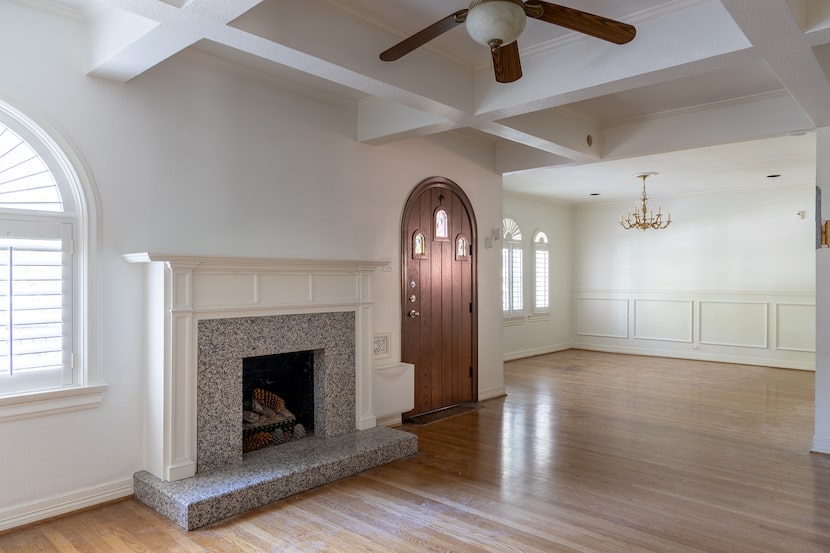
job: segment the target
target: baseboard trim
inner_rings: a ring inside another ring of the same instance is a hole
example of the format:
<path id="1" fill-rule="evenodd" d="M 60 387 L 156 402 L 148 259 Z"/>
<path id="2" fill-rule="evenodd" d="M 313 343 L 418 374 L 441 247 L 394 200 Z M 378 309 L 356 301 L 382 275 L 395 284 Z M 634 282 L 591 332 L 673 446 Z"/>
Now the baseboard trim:
<path id="1" fill-rule="evenodd" d="M 569 344 L 561 344 L 559 345 L 554 345 L 511 352 L 504 353 L 503 358 L 504 361 L 509 361 L 536 356 L 572 349 L 573 346 Z"/>
<path id="2" fill-rule="evenodd" d="M 739 356 L 711 353 L 685 353 L 680 351 L 643 348 L 636 348 L 621 346 L 605 346 L 596 344 L 576 343 L 571 346 L 571 349 L 578 349 L 582 350 L 659 357 L 665 357 L 698 361 L 705 361 L 760 366 L 776 368 L 811 371 L 815 371 L 814 363 L 749 356 Z"/>
<path id="3" fill-rule="evenodd" d="M 499 397 L 507 396 L 506 387 L 503 385 L 499 386 L 481 390 L 479 390 L 478 396 L 478 400 L 482 401 Z"/>
<path id="4" fill-rule="evenodd" d="M 402 425 L 402 418 L 400 413 L 395 415 L 390 415 L 382 418 L 378 418 L 376 422 L 377 426 L 396 427 Z"/>
<path id="5" fill-rule="evenodd" d="M 8 530 L 43 520 L 56 517 L 101 504 L 131 496 L 133 492 L 133 479 L 131 477 L 126 479 L 112 482 L 44 500 L 23 504 L 0 511 L 0 532 Z"/>
<path id="6" fill-rule="evenodd" d="M 814 435 L 812 445 L 811 451 L 817 453 L 826 454 L 830 454 L 830 437 L 822 437 Z"/>

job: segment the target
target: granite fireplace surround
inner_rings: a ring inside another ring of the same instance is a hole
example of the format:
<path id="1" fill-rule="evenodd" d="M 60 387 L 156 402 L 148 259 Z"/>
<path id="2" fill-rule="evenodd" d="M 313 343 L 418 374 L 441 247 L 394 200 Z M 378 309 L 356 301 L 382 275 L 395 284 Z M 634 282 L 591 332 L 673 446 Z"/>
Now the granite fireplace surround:
<path id="1" fill-rule="evenodd" d="M 286 497 L 417 453 L 417 439 L 415 435 L 385 427 L 357 428 L 359 401 L 358 394 L 361 347 L 355 339 L 363 340 L 367 301 L 359 300 L 357 309 L 342 308 L 323 312 L 298 306 L 280 311 L 301 311 L 294 313 L 251 315 L 249 307 L 238 311 L 250 316 L 235 316 L 235 310 L 224 307 L 218 318 L 209 310 L 185 309 L 199 314 L 182 328 L 189 328 L 194 342 L 195 425 L 193 434 L 195 454 L 195 475 L 179 478 L 171 469 L 166 480 L 147 469 L 134 475 L 134 497 L 187 530 L 195 529 L 256 508 Z M 314 351 L 314 435 L 242 455 L 242 358 L 308 350 Z M 357 280 L 366 276 L 364 270 Z"/>

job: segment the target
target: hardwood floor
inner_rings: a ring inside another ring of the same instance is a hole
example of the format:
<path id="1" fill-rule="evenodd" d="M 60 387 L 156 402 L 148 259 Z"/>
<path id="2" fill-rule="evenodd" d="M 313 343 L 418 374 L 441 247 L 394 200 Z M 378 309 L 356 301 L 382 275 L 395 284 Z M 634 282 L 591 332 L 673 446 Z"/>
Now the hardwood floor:
<path id="1" fill-rule="evenodd" d="M 420 437 L 420 454 L 311 491 L 203 529 L 186 532 L 132 499 L 29 527 L 0 537 L 0 551 L 120 552 L 125 551 L 337 551 L 418 552 L 422 551 L 668 552 L 789 553 L 830 551 L 830 456 L 809 453 L 813 426 L 814 373 L 757 367 L 586 352 L 574 350 L 506 363 L 507 398 L 484 402 L 482 408 L 427 425 L 404 427 Z"/>

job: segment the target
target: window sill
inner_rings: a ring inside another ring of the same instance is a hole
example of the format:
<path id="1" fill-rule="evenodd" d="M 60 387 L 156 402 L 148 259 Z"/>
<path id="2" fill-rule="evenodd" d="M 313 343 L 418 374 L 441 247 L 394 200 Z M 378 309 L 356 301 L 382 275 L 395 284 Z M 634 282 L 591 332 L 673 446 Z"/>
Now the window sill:
<path id="1" fill-rule="evenodd" d="M 515 326 L 523 324 L 526 318 L 525 316 L 515 316 L 511 317 L 504 317 L 503 322 L 504 326 Z"/>
<path id="2" fill-rule="evenodd" d="M 528 318 L 531 323 L 536 322 L 542 322 L 550 320 L 550 313 L 536 313 L 529 316 Z"/>
<path id="3" fill-rule="evenodd" d="M 103 393 L 107 390 L 107 385 L 94 385 L 92 386 L 81 386 L 40 392 L 36 392 L 4 397 L 0 397 L 0 423 L 24 419 L 93 408 L 101 404 Z"/>

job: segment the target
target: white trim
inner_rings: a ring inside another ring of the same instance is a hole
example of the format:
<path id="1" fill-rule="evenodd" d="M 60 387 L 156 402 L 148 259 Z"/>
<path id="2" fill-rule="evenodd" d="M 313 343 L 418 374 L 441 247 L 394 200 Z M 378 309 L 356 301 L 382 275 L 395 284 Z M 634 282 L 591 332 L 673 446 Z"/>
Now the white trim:
<path id="1" fill-rule="evenodd" d="M 393 427 L 397 427 L 402 425 L 402 417 L 400 413 L 396 415 L 391 415 L 384 417 L 379 418 L 375 421 L 377 426 Z"/>
<path id="2" fill-rule="evenodd" d="M 716 300 L 702 299 L 697 301 L 697 315 L 698 337 L 698 343 L 707 345 L 761 349 L 765 350 L 769 348 L 769 328 L 768 323 L 770 315 L 769 305 L 769 301 L 725 300 Z M 764 329 L 763 336 L 758 343 L 738 343 L 726 342 L 710 339 L 707 340 L 703 338 L 704 324 L 703 309 L 708 304 L 759 306 L 763 308 L 763 315 Z"/>
<path id="3" fill-rule="evenodd" d="M 537 228 L 532 235 L 531 244 L 531 259 L 532 265 L 531 270 L 528 276 L 531 286 L 530 285 L 532 299 L 530 307 L 530 316 L 529 320 L 533 322 L 533 317 L 545 316 L 549 315 L 551 303 L 551 291 L 553 287 L 551 281 L 551 262 L 550 241 L 546 233 L 542 230 Z M 547 254 L 545 279 L 547 282 L 546 290 L 547 302 L 545 306 L 541 308 L 537 308 L 538 284 L 538 261 L 537 257 L 539 252 L 544 252 Z M 545 241 L 539 241 L 541 237 Z M 546 320 L 544 319 L 535 319 L 538 320 Z"/>
<path id="4" fill-rule="evenodd" d="M 781 318 L 780 309 L 782 306 L 799 307 L 812 307 L 814 312 L 812 319 L 814 322 L 816 305 L 815 303 L 775 302 L 774 307 L 774 311 L 775 315 L 774 324 L 775 349 L 779 351 L 789 351 L 811 353 L 816 354 L 815 341 L 815 328 L 813 336 L 813 348 L 786 347 L 781 345 Z"/>
<path id="5" fill-rule="evenodd" d="M 231 274 L 236 274 L 242 272 L 256 272 L 261 271 L 298 273 L 305 274 L 313 267 L 313 273 L 338 272 L 370 272 L 378 268 L 387 266 L 389 261 L 363 260 L 341 260 L 319 259 L 247 257 L 207 256 L 175 255 L 149 252 L 123 254 L 122 258 L 131 263 L 163 262 L 169 265 L 187 265 L 192 270 L 207 271 L 218 274 L 225 272 Z"/>
<path id="6" fill-rule="evenodd" d="M 528 266 L 526 262 L 523 235 L 520 227 L 514 218 L 505 215 L 502 220 L 501 237 L 503 241 L 501 270 L 502 282 L 502 311 L 504 319 L 508 320 L 523 316 L 531 310 L 527 306 L 528 291 L 526 284 Z M 514 254 L 517 250 L 520 254 L 521 267 L 519 275 L 514 274 Z M 522 305 L 519 309 L 513 305 L 517 286 L 519 289 Z M 508 294 L 508 309 L 504 309 L 504 293 Z M 507 251 L 507 265 L 505 266 L 504 252 Z"/>
<path id="7" fill-rule="evenodd" d="M 102 403 L 102 397 L 107 388 L 106 384 L 105 385 L 83 386 L 45 391 L 33 392 L 0 398 L 0 423 L 41 416 L 63 413 L 96 407 Z"/>
<path id="8" fill-rule="evenodd" d="M 506 387 L 503 385 L 484 389 L 480 389 L 478 393 L 478 401 L 483 401 L 496 398 L 503 397 L 507 395 Z"/>
<path id="9" fill-rule="evenodd" d="M 815 362 L 802 362 L 790 359 L 782 359 L 758 356 L 743 356 L 720 353 L 704 352 L 700 350 L 693 350 L 689 352 L 678 350 L 663 350 L 643 347 L 609 346 L 598 344 L 577 342 L 572 345 L 572 349 L 648 356 L 673 358 L 700 361 L 707 361 L 787 369 L 810 371 L 815 371 Z"/>
<path id="10" fill-rule="evenodd" d="M 127 262 L 145 264 L 147 339 L 145 410 L 154 416 L 145 416 L 145 469 L 164 481 L 179 480 L 196 474 L 197 460 L 197 382 L 198 322 L 207 319 L 234 317 L 286 315 L 290 314 L 352 311 L 355 318 L 355 426 L 359 431 L 376 426 L 372 394 L 372 306 L 373 298 L 372 271 L 388 265 L 388 261 L 356 260 L 328 260 L 172 255 L 153 253 L 133 253 L 122 256 Z"/>
<path id="11" fill-rule="evenodd" d="M 503 358 L 504 361 L 509 361 L 542 355 L 567 350 L 573 347 L 569 344 L 560 344 L 558 345 L 552 345 L 511 352 L 505 352 Z"/>
<path id="12" fill-rule="evenodd" d="M 662 341 L 680 343 L 692 343 L 694 339 L 694 301 L 687 299 L 657 299 L 633 298 L 632 305 L 634 321 L 632 337 L 636 340 L 645 340 Z M 662 337 L 650 336 L 643 334 L 638 334 L 639 326 L 640 321 L 643 317 L 637 306 L 646 302 L 659 303 L 680 303 L 687 304 L 688 308 L 688 313 L 686 313 L 686 320 L 689 324 L 688 331 L 688 335 L 681 337 Z"/>
<path id="13" fill-rule="evenodd" d="M 826 436 L 820 436 L 814 435 L 812 443 L 811 452 L 819 453 L 824 454 L 830 454 L 830 437 Z"/>
<path id="14" fill-rule="evenodd" d="M 757 298 L 764 300 L 770 296 L 790 298 L 794 301 L 800 299 L 809 303 L 815 298 L 815 291 L 760 290 L 738 290 L 690 288 L 677 289 L 635 288 L 591 288 L 573 287 L 570 292 L 577 297 L 584 297 L 598 295 L 604 297 L 612 295 L 623 297 L 636 297 L 641 299 L 664 298 L 673 298 L 682 300 L 704 295 L 706 299 L 726 296 L 726 301 L 733 301 L 733 298 L 741 298 L 734 301 L 746 301 L 746 298 Z"/>
<path id="15" fill-rule="evenodd" d="M 100 485 L 39 501 L 19 505 L 0 511 L 0 532 L 46 519 L 71 513 L 75 511 L 108 502 L 128 497 L 133 494 L 133 479 L 129 478 Z"/>
<path id="16" fill-rule="evenodd" d="M 50 124 L 47 118 L 23 100 L 15 98 L 13 104 L 24 107 L 25 113 L 8 102 L 5 97 L 0 97 L 0 112 L 4 112 L 25 130 L 24 140 L 36 140 L 49 154 L 44 160 L 56 179 L 64 181 L 64 185 L 57 184 L 60 190 L 72 194 L 71 198 L 63 198 L 65 212 L 55 212 L 49 219 L 72 223 L 74 232 L 73 240 L 74 254 L 72 329 L 74 362 L 77 372 L 77 386 L 65 389 L 68 395 L 58 397 L 54 391 L 47 391 L 45 396 L 37 392 L 3 399 L 18 406 L 12 420 L 94 407 L 101 403 L 101 395 L 106 388 L 103 384 L 103 352 L 99 323 L 102 319 L 101 291 L 98 286 L 98 272 L 97 257 L 100 240 L 98 222 L 100 218 L 97 191 L 85 161 L 76 152 L 55 125 Z M 33 404 L 27 408 L 21 405 L 27 400 Z M 0 413 L 9 410 L 0 407 Z"/>

